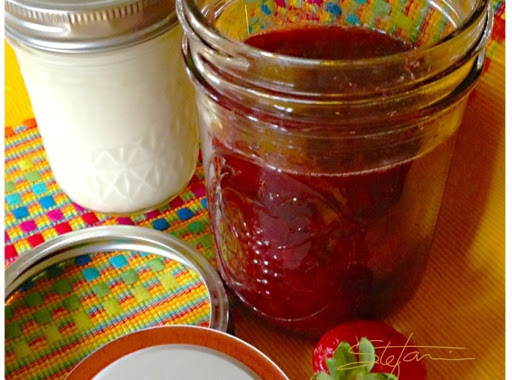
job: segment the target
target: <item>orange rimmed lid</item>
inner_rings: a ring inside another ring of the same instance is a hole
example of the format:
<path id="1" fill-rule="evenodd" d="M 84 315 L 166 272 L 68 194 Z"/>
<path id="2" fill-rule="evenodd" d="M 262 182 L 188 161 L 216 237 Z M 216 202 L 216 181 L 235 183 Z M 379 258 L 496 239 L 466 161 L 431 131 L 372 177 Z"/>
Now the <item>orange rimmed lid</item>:
<path id="1" fill-rule="evenodd" d="M 70 380 L 87 379 L 101 380 L 122 378 L 124 380 L 147 378 L 158 379 L 171 378 L 197 380 L 209 378 L 213 375 L 217 378 L 239 380 L 265 379 L 284 380 L 288 379 L 284 372 L 263 353 L 247 343 L 229 334 L 207 328 L 195 326 L 161 326 L 138 331 L 124 336 L 111 342 L 97 350 L 76 366 L 66 379 Z"/>

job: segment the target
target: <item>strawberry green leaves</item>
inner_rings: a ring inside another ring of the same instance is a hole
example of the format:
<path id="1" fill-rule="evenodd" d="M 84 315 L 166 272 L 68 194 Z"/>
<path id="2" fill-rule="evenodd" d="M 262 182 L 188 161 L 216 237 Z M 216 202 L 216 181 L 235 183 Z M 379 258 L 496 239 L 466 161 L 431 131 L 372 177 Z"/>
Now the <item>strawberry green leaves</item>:
<path id="1" fill-rule="evenodd" d="M 345 379 L 347 374 L 354 370 L 358 368 L 358 363 L 354 354 L 352 347 L 346 342 L 341 342 L 337 349 L 335 351 L 333 357 L 326 359 L 326 365 L 331 375 L 334 380 L 338 380 Z"/>
<path id="2" fill-rule="evenodd" d="M 318 372 L 314 374 L 310 380 L 398 380 L 396 375 L 388 373 L 370 373 L 375 363 L 375 350 L 372 344 L 367 338 L 363 337 L 355 347 L 346 342 L 340 342 L 332 357 L 326 359 L 325 363 L 329 373 L 323 372 Z M 354 349 L 357 345 L 358 349 L 359 361 L 356 357 Z"/>
<path id="3" fill-rule="evenodd" d="M 369 372 L 371 371 L 375 363 L 375 354 L 376 356 L 375 350 L 371 342 L 367 338 L 363 337 L 359 343 L 358 350 L 359 348 L 359 364 L 362 366 L 366 366 Z"/>

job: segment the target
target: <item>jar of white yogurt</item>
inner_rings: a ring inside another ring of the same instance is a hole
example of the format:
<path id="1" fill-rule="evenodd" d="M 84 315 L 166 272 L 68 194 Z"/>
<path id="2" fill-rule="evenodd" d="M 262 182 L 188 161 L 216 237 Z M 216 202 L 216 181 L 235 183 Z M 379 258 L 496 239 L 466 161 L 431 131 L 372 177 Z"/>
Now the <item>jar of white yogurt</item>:
<path id="1" fill-rule="evenodd" d="M 150 209 L 170 200 L 186 187 L 195 169 L 199 144 L 193 91 L 183 68 L 180 48 L 182 33 L 176 17 L 173 0 L 86 0 L 77 2 L 72 0 L 5 0 L 5 26 L 7 39 L 15 49 L 52 171 L 57 182 L 73 201 L 84 207 L 100 212 L 120 214 Z"/>

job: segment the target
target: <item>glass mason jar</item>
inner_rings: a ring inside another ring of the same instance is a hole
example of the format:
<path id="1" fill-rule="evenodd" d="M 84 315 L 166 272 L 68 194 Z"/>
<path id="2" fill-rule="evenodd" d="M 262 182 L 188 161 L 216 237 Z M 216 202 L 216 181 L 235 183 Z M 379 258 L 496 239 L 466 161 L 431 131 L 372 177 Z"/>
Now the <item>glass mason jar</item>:
<path id="1" fill-rule="evenodd" d="M 6 5 L 6 37 L 15 50 L 50 164 L 56 181 L 72 200 L 84 207 L 100 212 L 121 214 L 145 210 L 160 205 L 178 194 L 188 183 L 196 167 L 199 144 L 199 135 L 192 87 L 183 67 L 181 52 L 182 31 L 179 26 L 173 1 L 143 1 L 127 0 L 78 2 L 65 0 L 37 1 L 21 1 L 7 0 Z"/>
<path id="2" fill-rule="evenodd" d="M 317 335 L 341 321 L 358 318 L 381 318 L 402 305 L 413 294 L 422 277 L 442 199 L 456 137 L 468 98 L 482 69 L 485 46 L 492 28 L 492 13 L 488 1 L 453 2 L 449 0 L 399 2 L 344 0 L 339 2 L 303 1 L 177 0 L 177 12 L 185 33 L 183 49 L 188 71 L 195 85 L 210 215 L 219 269 L 226 283 L 248 307 L 275 324 L 310 335 Z M 338 25 L 375 29 L 413 44 L 416 48 L 383 57 L 343 60 L 306 59 L 267 52 L 242 43 L 259 32 L 299 25 Z"/>

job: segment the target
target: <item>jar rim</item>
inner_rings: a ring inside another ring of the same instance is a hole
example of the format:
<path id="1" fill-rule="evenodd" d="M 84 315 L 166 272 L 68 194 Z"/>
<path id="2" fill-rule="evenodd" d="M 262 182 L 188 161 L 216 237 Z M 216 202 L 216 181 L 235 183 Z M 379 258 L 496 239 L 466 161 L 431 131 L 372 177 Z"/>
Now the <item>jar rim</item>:
<path id="1" fill-rule="evenodd" d="M 477 0 L 477 3 L 461 25 L 432 45 L 424 47 L 372 58 L 326 60 L 297 57 L 269 52 L 249 45 L 229 37 L 213 27 L 202 12 L 196 5 L 194 0 L 176 0 L 177 16 L 187 36 L 193 38 L 199 35 L 201 40 L 206 41 L 215 47 L 222 47 L 224 51 L 240 53 L 253 59 L 264 59 L 273 58 L 284 64 L 296 65 L 304 67 L 321 66 L 327 66 L 342 69 L 348 67 L 365 67 L 406 60 L 412 54 L 416 54 L 420 51 L 426 54 L 437 49 L 442 49 L 483 21 L 485 17 L 489 19 L 484 27 L 483 35 L 479 38 L 476 46 L 468 46 L 469 51 L 472 47 L 475 52 L 481 50 L 485 45 L 490 35 L 492 28 L 492 9 L 490 0 Z"/>

